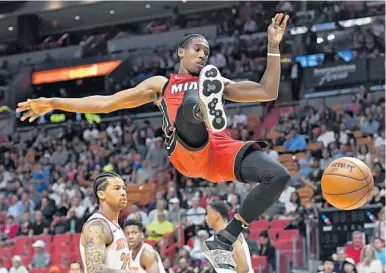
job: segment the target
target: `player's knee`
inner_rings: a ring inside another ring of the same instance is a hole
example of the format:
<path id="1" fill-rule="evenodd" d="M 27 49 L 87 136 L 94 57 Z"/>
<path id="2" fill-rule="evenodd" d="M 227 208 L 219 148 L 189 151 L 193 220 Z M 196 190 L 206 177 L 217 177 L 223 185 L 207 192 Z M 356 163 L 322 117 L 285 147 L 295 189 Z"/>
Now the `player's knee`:
<path id="1" fill-rule="evenodd" d="M 277 186 L 282 188 L 286 187 L 289 182 L 291 178 L 291 176 L 288 170 L 283 166 L 280 166 L 276 168 L 277 169 L 273 172 L 274 176 L 274 182 Z"/>

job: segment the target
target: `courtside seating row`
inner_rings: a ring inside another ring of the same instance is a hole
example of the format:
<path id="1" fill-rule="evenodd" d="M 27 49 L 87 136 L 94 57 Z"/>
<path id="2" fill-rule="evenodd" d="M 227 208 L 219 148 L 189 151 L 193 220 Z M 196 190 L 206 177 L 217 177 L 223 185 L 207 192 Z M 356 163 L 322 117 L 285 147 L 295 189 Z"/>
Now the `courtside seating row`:
<path id="1" fill-rule="evenodd" d="M 45 241 L 45 248 L 47 252 L 51 255 L 51 265 L 55 265 L 61 268 L 68 270 L 68 264 L 72 261 L 79 261 L 81 260 L 79 248 L 80 233 L 74 234 L 65 234 L 50 236 L 52 235 L 45 235 L 35 236 L 32 238 L 25 236 L 21 236 L 14 239 L 15 243 L 13 247 L 4 248 L 0 249 L 0 257 L 3 257 L 4 265 L 6 267 L 11 267 L 11 258 L 15 255 L 19 255 L 22 259 L 23 264 L 26 266 L 31 262 L 34 252 L 32 245 L 35 241 L 40 240 Z"/>
<path id="2" fill-rule="evenodd" d="M 258 241 L 260 233 L 264 230 L 267 230 L 270 239 L 272 244 L 276 249 L 280 251 L 280 259 L 284 259 L 283 254 L 287 256 L 288 260 L 297 266 L 301 268 L 304 264 L 303 257 L 303 244 L 298 230 L 294 229 L 284 230 L 290 224 L 290 220 L 273 220 L 270 222 L 267 220 L 258 220 L 251 223 L 249 230 L 250 230 L 250 238 Z M 283 267 L 280 272 L 285 272 Z M 286 263 L 282 262 L 280 263 L 286 266 Z"/>
<path id="3" fill-rule="evenodd" d="M 45 241 L 45 249 L 51 256 L 51 262 L 50 266 L 56 266 L 62 271 L 67 273 L 69 263 L 73 261 L 81 261 L 81 258 L 79 250 L 80 233 L 73 234 L 47 235 L 34 236 L 32 239 L 26 236 L 21 236 L 14 239 L 14 247 L 0 248 L 0 257 L 3 258 L 4 266 L 10 269 L 11 265 L 11 257 L 18 254 L 22 259 L 23 265 L 28 266 L 32 260 L 34 252 L 32 245 L 35 241 L 40 240 Z M 35 273 L 40 273 L 41 271 Z"/>

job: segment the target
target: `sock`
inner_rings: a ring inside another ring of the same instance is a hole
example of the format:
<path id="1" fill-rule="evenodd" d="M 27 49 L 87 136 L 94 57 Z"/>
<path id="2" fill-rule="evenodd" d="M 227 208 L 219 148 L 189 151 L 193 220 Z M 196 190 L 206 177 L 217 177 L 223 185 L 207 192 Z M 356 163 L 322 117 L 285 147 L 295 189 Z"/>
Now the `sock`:
<path id="1" fill-rule="evenodd" d="M 243 229 L 242 224 L 243 224 L 242 222 L 235 218 L 233 218 L 229 223 L 225 229 L 228 232 L 232 235 L 237 238 L 241 233 Z M 232 242 L 226 238 L 220 235 L 218 235 L 218 238 L 221 242 L 232 245 L 235 242 Z"/>

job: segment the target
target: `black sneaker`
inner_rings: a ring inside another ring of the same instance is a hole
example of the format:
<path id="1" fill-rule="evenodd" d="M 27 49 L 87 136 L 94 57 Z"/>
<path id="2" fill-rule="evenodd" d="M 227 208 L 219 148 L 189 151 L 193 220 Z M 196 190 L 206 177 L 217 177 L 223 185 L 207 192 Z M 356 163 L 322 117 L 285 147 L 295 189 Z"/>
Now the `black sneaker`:
<path id="1" fill-rule="evenodd" d="M 233 256 L 233 252 L 232 254 L 233 249 L 232 245 L 224 243 L 225 242 L 220 241 L 217 235 L 215 235 L 205 240 L 201 245 L 201 249 L 205 257 L 212 265 L 217 273 L 236 273 L 236 265 Z M 223 229 L 220 233 L 224 232 Z"/>
<path id="2" fill-rule="evenodd" d="M 221 75 L 219 71 L 215 66 L 211 65 L 207 65 L 201 70 L 199 78 L 199 101 L 200 103 L 202 116 L 208 128 L 213 132 L 220 132 L 227 128 L 227 118 L 225 114 L 223 103 L 224 91 L 224 84 Z"/>

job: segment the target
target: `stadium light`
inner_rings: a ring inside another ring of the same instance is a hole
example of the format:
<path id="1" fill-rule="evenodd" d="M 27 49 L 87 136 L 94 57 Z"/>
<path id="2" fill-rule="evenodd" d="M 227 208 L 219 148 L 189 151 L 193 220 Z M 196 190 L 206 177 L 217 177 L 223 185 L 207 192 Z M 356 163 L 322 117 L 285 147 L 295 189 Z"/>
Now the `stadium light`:
<path id="1" fill-rule="evenodd" d="M 329 34 L 327 37 L 328 40 L 330 41 L 335 39 L 335 35 L 333 34 Z"/>
<path id="2" fill-rule="evenodd" d="M 324 42 L 324 39 L 320 37 L 318 37 L 317 40 L 317 44 L 320 44 Z"/>

